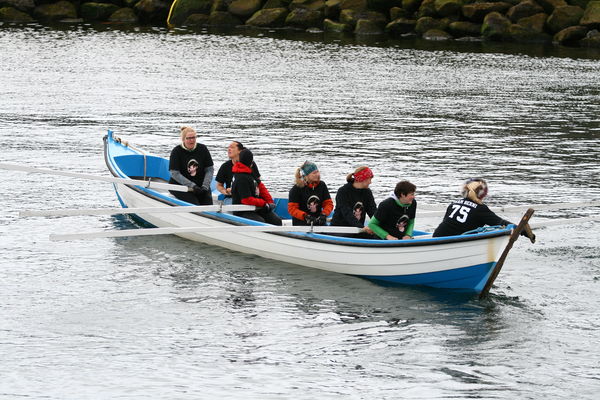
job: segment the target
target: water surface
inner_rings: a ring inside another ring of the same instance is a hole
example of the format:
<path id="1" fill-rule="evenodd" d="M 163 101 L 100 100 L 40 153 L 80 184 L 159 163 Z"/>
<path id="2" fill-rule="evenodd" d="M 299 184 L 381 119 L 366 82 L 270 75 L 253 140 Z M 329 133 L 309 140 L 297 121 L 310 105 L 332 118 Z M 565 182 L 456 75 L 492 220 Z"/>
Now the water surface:
<path id="1" fill-rule="evenodd" d="M 538 243 L 517 242 L 488 300 L 445 291 L 415 288 L 386 288 L 358 279 L 234 253 L 169 236 L 52 243 L 48 234 L 134 227 L 132 220 L 121 217 L 18 218 L 18 209 L 110 207 L 118 204 L 110 184 L 0 170 L 0 282 L 0 348 L 0 395 L 4 398 L 167 398 L 186 399 L 209 398 L 504 398 L 594 398 L 600 388 L 597 311 L 600 233 L 597 222 L 538 230 Z M 233 35 L 156 30 L 15 28 L 0 26 L 0 161 L 105 175 L 101 138 L 108 129 L 154 154 L 168 156 L 182 124 L 195 127 L 218 165 L 225 160 L 228 141 L 240 140 L 253 150 L 266 184 L 276 193 L 289 190 L 295 168 L 306 159 L 314 160 L 332 191 L 343 184 L 345 175 L 362 163 L 375 170 L 373 191 L 382 200 L 400 178 L 415 182 L 420 203 L 444 204 L 456 197 L 461 182 L 469 176 L 485 176 L 490 184 L 490 205 L 593 201 L 600 198 L 599 58 L 583 50 L 526 51 L 499 45 L 490 51 L 477 44 L 361 43 L 338 40 L 300 40 L 279 35 Z M 598 215 L 599 207 L 536 213 L 536 219 Z M 419 219 L 419 227 L 434 227 L 439 220 Z"/>

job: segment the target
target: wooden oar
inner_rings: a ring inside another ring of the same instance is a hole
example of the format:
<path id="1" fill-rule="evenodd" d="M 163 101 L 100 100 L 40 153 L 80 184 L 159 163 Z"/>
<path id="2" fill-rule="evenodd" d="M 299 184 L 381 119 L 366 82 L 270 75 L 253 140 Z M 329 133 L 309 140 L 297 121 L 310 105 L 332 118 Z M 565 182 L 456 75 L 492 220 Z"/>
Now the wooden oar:
<path id="1" fill-rule="evenodd" d="M 105 177 L 101 176 L 63 171 L 36 168 L 4 163 L 0 163 L 0 169 L 12 170 L 33 173 L 40 173 L 44 174 L 65 176 L 75 178 L 85 179 L 130 185 L 134 185 L 143 186 L 147 188 L 169 190 L 184 192 L 188 192 L 189 190 L 188 186 L 170 184 L 150 181 L 132 179 L 128 179 L 112 177 Z"/>
<path id="2" fill-rule="evenodd" d="M 19 212 L 19 216 L 24 217 L 40 216 L 44 217 L 57 216 L 72 216 L 95 215 L 135 214 L 156 213 L 167 213 L 165 214 L 178 213 L 207 212 L 212 211 L 220 212 L 241 211 L 252 211 L 256 210 L 256 206 L 240 205 L 221 205 L 199 206 L 186 206 L 133 208 L 111 208 L 89 209 L 68 209 L 46 210 L 23 210 Z"/>
<path id="3" fill-rule="evenodd" d="M 586 207 L 595 207 L 600 206 L 600 201 L 588 201 L 584 202 L 571 202 L 573 203 L 566 202 L 562 203 L 540 204 L 517 206 L 493 207 L 489 207 L 495 212 L 520 212 L 525 211 L 532 207 L 535 211 L 546 210 L 551 210 Z M 444 215 L 447 206 L 442 207 L 434 205 L 423 205 L 419 204 L 419 208 L 418 213 L 424 216 L 433 216 Z"/>
<path id="4" fill-rule="evenodd" d="M 499 273 L 504 263 L 506 258 L 514 243 L 519 237 L 521 233 L 525 228 L 534 212 L 534 209 L 528 209 L 517 226 L 512 232 L 508 242 L 503 252 L 498 260 L 487 281 L 484 287 L 479 296 L 480 299 L 486 297 L 491 289 L 492 285 Z"/>
<path id="5" fill-rule="evenodd" d="M 332 226 L 267 226 L 239 226 L 226 225 L 222 226 L 200 227 L 179 227 L 131 229 L 111 231 L 102 231 L 82 233 L 66 234 L 51 234 L 49 237 L 51 241 L 65 241 L 87 239 L 138 236 L 161 235 L 187 233 L 207 233 L 226 232 L 245 233 L 268 232 L 294 232 L 317 233 L 359 233 L 362 229 L 354 227 Z"/>
<path id="6" fill-rule="evenodd" d="M 600 221 L 600 216 L 594 216 L 590 217 L 583 217 L 562 219 L 550 220 L 532 223 L 529 224 L 531 228 L 539 228 L 551 226 L 562 225 L 577 224 L 587 222 Z"/>
<path id="7" fill-rule="evenodd" d="M 600 206 L 600 201 L 589 201 L 585 202 L 575 202 L 571 203 L 567 202 L 563 203 L 539 204 L 519 206 L 493 207 L 492 209 L 497 212 L 519 212 L 524 211 L 530 208 L 534 209 L 535 211 L 548 210 L 552 210 L 573 208 L 590 207 L 595 207 Z"/>

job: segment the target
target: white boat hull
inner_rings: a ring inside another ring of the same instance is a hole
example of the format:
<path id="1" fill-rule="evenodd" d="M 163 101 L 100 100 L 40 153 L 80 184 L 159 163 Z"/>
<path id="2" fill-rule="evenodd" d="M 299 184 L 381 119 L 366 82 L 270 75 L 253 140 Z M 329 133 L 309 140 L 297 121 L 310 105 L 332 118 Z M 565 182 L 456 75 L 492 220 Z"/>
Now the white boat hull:
<path id="1" fill-rule="evenodd" d="M 189 240 L 222 247 L 235 251 L 308 267 L 384 281 L 409 284 L 416 282 L 423 285 L 459 289 L 464 288 L 461 282 L 465 280 L 479 279 L 473 290 L 480 291 L 487 280 L 488 274 L 482 276 L 481 269 L 490 271 L 509 240 L 507 235 L 494 237 L 490 239 L 407 247 L 366 247 L 309 241 L 265 232 L 243 233 L 224 232 L 207 234 L 197 233 L 183 233 L 177 235 Z M 229 224 L 194 214 L 174 214 L 157 213 L 139 215 L 140 218 L 157 227 L 192 227 L 229 226 Z M 128 208 L 170 206 L 159 202 L 144 194 L 146 190 L 117 184 L 116 191 L 123 205 Z M 463 277 L 457 280 L 455 275 L 459 274 Z"/>
<path id="2" fill-rule="evenodd" d="M 479 292 L 483 289 L 501 253 L 509 242 L 510 228 L 485 233 L 446 238 L 432 238 L 426 235 L 418 236 L 413 240 L 392 241 L 356 239 L 309 233 L 228 232 L 198 232 L 177 234 L 183 238 L 283 262 L 339 273 L 357 276 L 390 284 L 412 284 Z M 154 156 L 142 156 L 139 151 L 126 146 L 117 141 L 110 131 L 105 140 L 105 158 L 108 166 L 113 175 L 121 178 L 148 177 L 168 178 L 167 160 Z M 157 227 L 205 227 L 243 225 L 263 225 L 257 222 L 218 212 L 197 213 L 141 213 L 138 217 Z M 183 204 L 165 192 L 160 192 L 142 187 L 118 183 L 113 185 L 123 207 L 133 208 L 178 206 Z"/>

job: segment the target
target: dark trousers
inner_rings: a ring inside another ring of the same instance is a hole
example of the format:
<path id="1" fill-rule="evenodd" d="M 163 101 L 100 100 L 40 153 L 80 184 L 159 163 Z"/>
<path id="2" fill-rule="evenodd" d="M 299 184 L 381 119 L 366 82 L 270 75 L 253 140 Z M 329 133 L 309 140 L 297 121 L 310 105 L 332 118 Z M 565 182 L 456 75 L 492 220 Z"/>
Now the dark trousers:
<path id="1" fill-rule="evenodd" d="M 234 214 L 241 217 L 261 222 L 265 222 L 269 224 L 280 226 L 282 225 L 282 221 L 280 217 L 277 216 L 274 212 L 270 211 L 260 210 L 255 211 L 245 211 L 235 212 Z"/>
<path id="2" fill-rule="evenodd" d="M 213 205 L 212 195 L 210 192 L 206 192 L 200 197 L 193 192 L 188 192 L 170 191 L 170 193 L 174 195 L 177 199 L 182 200 L 195 205 Z"/>

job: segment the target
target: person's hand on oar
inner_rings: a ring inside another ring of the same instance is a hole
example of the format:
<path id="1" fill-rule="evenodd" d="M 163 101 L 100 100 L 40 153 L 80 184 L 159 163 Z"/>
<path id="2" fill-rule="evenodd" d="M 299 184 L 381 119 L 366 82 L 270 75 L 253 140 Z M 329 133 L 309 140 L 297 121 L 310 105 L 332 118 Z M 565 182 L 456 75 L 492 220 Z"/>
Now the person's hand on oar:
<path id="1" fill-rule="evenodd" d="M 204 196 L 209 190 L 207 187 L 198 185 L 194 185 L 192 188 L 192 191 L 199 196 Z"/>

